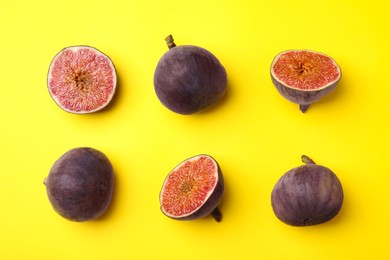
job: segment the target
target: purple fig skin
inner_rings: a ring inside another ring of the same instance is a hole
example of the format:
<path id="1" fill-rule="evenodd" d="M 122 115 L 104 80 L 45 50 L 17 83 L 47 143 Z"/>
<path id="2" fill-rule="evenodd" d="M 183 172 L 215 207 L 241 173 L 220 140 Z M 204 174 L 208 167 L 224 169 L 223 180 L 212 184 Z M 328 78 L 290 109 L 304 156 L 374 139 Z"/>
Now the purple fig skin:
<path id="1" fill-rule="evenodd" d="M 271 199 L 272 207 L 275 214 L 278 219 L 287 224 L 293 226 L 307 226 L 321 224 L 329 221 L 335 217 L 339 212 L 342 206 L 343 200 L 343 191 L 342 186 L 338 178 L 329 168 L 314 164 L 313 160 L 308 160 L 306 165 L 300 166 L 292 169 L 283 175 L 276 184 L 272 192 Z"/>
<path id="2" fill-rule="evenodd" d="M 154 86 L 156 95 L 162 104 L 173 112 L 184 115 L 192 114 L 212 106 L 222 99 L 226 92 L 227 86 L 227 75 L 225 69 L 217 58 L 209 51 L 200 47 L 190 45 L 176 46 L 171 38 L 166 37 L 172 41 L 168 42 L 169 50 L 162 57 L 159 61 L 154 74 Z"/>
<path id="3" fill-rule="evenodd" d="M 165 213 L 161 205 L 160 209 L 162 213 L 172 219 L 179 220 L 193 220 L 205 217 L 211 215 L 219 223 L 222 219 L 222 214 L 218 207 L 222 199 L 224 190 L 224 183 L 223 174 L 219 165 L 217 161 L 209 155 L 201 154 L 187 159 L 187 160 L 201 156 L 205 156 L 209 157 L 213 159 L 217 165 L 218 175 L 218 181 L 212 193 L 208 199 L 204 203 L 200 208 L 191 214 L 184 217 L 175 217 L 165 214 Z M 161 189 L 160 196 L 161 197 L 162 190 Z"/>
<path id="4" fill-rule="evenodd" d="M 324 88 L 317 90 L 304 90 L 294 89 L 284 85 L 278 81 L 271 75 L 272 81 L 274 85 L 280 94 L 285 98 L 295 103 L 300 105 L 300 108 L 303 113 L 306 111 L 311 104 L 326 96 L 335 89 L 339 81 L 336 82 Z"/>
<path id="5" fill-rule="evenodd" d="M 114 189 L 114 177 L 113 168 L 108 158 L 101 152 L 95 149 L 83 147 L 70 150 L 60 157 L 53 165 L 47 177 L 44 182 L 46 186 L 47 195 L 52 206 L 57 213 L 63 217 L 71 221 L 82 222 L 97 219 L 105 212 L 111 203 Z"/>
<path id="6" fill-rule="evenodd" d="M 305 113 L 309 106 L 313 103 L 324 97 L 334 90 L 338 84 L 341 78 L 341 69 L 332 58 L 322 53 L 314 51 L 304 50 L 306 51 L 319 54 L 327 57 L 331 59 L 338 68 L 338 79 L 332 83 L 322 87 L 318 89 L 299 89 L 288 86 L 279 81 L 273 73 L 273 67 L 275 63 L 281 54 L 290 52 L 291 51 L 301 51 L 299 50 L 289 50 L 281 53 L 276 56 L 273 61 L 271 65 L 271 79 L 273 84 L 279 93 L 285 98 L 290 101 L 294 103 L 299 104 L 301 112 Z"/>

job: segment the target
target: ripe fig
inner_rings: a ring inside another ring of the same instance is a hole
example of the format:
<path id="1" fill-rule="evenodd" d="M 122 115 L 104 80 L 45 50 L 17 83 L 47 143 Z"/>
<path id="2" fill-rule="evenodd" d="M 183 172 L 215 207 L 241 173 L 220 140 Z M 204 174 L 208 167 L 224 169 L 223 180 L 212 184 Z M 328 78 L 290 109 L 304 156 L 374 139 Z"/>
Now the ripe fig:
<path id="1" fill-rule="evenodd" d="M 227 75 L 225 69 L 217 58 L 209 51 L 200 47 L 189 45 L 177 46 L 170 34 L 166 39 L 169 50 L 162 57 L 159 61 L 154 73 L 154 86 L 157 97 L 164 106 L 174 112 L 185 115 L 192 114 L 211 106 L 220 101 L 225 94 L 227 86 Z"/>
<path id="2" fill-rule="evenodd" d="M 304 114 L 310 105 L 334 90 L 341 77 L 341 72 L 340 68 L 332 58 L 324 54 L 310 50 L 288 50 L 278 54 L 274 59 L 271 65 L 271 76 L 273 84 L 281 95 L 292 102 L 299 104 L 301 110 Z"/>
<path id="3" fill-rule="evenodd" d="M 283 175 L 276 184 L 272 192 L 271 199 L 273 211 L 279 220 L 289 225 L 296 226 L 306 226 L 324 223 L 335 217 L 341 209 L 343 201 L 343 191 L 342 186 L 337 176 L 329 169 L 323 166 L 317 165 L 308 157 L 303 155 L 301 160 L 307 164 L 292 169 Z"/>
<path id="4" fill-rule="evenodd" d="M 79 222 L 97 219 L 105 212 L 111 203 L 114 187 L 114 177 L 113 168 L 107 156 L 100 151 L 90 148 L 83 147 L 81 148 L 75 148 L 70 150 L 60 157 L 54 164 L 44 182 L 46 186 L 47 195 L 52 206 L 56 212 L 66 219 Z"/>
<path id="5" fill-rule="evenodd" d="M 101 110 L 109 104 L 113 97 L 117 86 L 117 79 L 115 67 L 110 58 L 95 48 L 88 46 L 73 46 L 65 48 L 58 53 L 50 64 L 47 81 L 49 93 L 55 102 L 64 110 L 71 113 L 80 114 L 90 113 Z"/>
<path id="6" fill-rule="evenodd" d="M 217 222 L 221 221 L 222 216 L 221 212 L 217 207 L 222 198 L 224 187 L 222 172 L 216 160 L 209 155 L 201 154 L 185 160 L 178 165 L 169 173 L 164 182 L 160 194 L 160 199 L 161 211 L 168 217 L 179 220 L 194 220 L 211 214 Z"/>

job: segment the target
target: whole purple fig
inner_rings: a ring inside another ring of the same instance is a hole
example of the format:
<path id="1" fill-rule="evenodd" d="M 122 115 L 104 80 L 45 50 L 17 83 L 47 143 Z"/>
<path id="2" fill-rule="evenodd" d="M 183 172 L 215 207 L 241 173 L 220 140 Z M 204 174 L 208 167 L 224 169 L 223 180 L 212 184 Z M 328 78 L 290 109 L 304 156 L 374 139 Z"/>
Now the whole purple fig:
<path id="1" fill-rule="evenodd" d="M 338 178 L 329 168 L 315 164 L 309 157 L 303 155 L 302 160 L 307 164 L 302 166 L 297 167 L 290 170 L 281 177 L 276 184 L 272 192 L 271 199 L 272 207 L 275 214 L 281 221 L 289 225 L 296 226 L 306 226 L 324 223 L 335 217 L 341 209 L 343 201 L 343 191 L 341 183 Z"/>
<path id="2" fill-rule="evenodd" d="M 227 83 L 227 75 L 225 69 L 216 57 L 209 51 L 201 47 L 190 45 L 176 46 L 171 35 L 166 38 L 169 49 L 162 57 L 159 61 L 154 74 L 154 86 L 156 95 L 162 104 L 169 109 L 174 112 L 185 115 L 192 114 L 216 104 L 225 95 Z"/>
<path id="3" fill-rule="evenodd" d="M 54 163 L 49 173 L 44 182 L 46 186 L 47 195 L 52 206 L 57 213 L 68 220 L 80 222 L 97 219 L 105 212 L 111 203 L 114 187 L 114 181 L 113 168 L 107 156 L 100 151 L 90 148 L 83 147 L 69 150 Z"/>

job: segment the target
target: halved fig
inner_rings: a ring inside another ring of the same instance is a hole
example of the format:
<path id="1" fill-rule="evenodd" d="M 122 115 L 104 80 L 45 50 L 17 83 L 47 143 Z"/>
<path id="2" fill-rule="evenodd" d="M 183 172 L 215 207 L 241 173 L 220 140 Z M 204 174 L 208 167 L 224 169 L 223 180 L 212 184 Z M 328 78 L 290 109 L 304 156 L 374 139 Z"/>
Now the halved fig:
<path id="1" fill-rule="evenodd" d="M 288 225 L 297 226 L 306 226 L 324 223 L 332 219 L 337 215 L 341 208 L 343 203 L 343 191 L 341 183 L 336 175 L 328 168 L 320 165 L 316 165 L 308 156 L 302 155 L 302 161 L 307 164 L 292 169 L 287 172 L 279 179 L 274 188 L 271 195 L 272 208 L 277 218 Z"/>
<path id="2" fill-rule="evenodd" d="M 201 154 L 185 160 L 178 165 L 169 173 L 164 182 L 160 194 L 160 199 L 161 211 L 168 217 L 179 220 L 191 220 L 200 218 L 211 214 L 217 222 L 221 221 L 222 215 L 217 206 L 221 201 L 224 189 L 224 184 L 221 170 L 216 160 L 209 155 Z"/>
<path id="3" fill-rule="evenodd" d="M 271 65 L 271 76 L 273 84 L 282 96 L 295 103 L 299 104 L 301 112 L 306 112 L 306 111 L 310 105 L 334 90 L 341 77 L 341 72 L 340 68 L 332 58 L 322 53 L 310 50 L 288 50 L 278 54 L 274 59 Z"/>
<path id="4" fill-rule="evenodd" d="M 114 65 L 109 57 L 95 48 L 88 46 L 72 46 L 63 49 L 56 55 L 50 65 L 47 79 L 48 89 L 51 96 L 58 106 L 68 112 L 79 114 L 91 113 L 102 109 L 108 105 L 112 99 L 116 90 L 117 82 L 116 71 Z"/>

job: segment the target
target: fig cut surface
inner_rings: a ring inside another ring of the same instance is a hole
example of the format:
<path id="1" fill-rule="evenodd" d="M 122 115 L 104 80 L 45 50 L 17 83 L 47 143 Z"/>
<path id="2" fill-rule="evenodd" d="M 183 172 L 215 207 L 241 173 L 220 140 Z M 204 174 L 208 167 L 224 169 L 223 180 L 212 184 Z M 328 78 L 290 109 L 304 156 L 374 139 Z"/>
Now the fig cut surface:
<path id="1" fill-rule="evenodd" d="M 223 180 L 221 171 L 217 162 L 209 155 L 202 154 L 188 159 L 182 162 L 178 165 L 169 173 L 164 182 L 160 195 L 160 199 L 161 211 L 167 216 L 171 218 L 183 220 L 190 220 L 199 218 L 211 214 L 219 222 L 222 215 L 217 207 L 222 197 L 223 189 Z"/>
<path id="2" fill-rule="evenodd" d="M 115 94 L 117 83 L 117 77 L 114 65 L 109 57 L 95 48 L 88 46 L 72 46 L 63 49 L 56 55 L 50 65 L 47 80 L 48 89 L 51 96 L 57 105 L 67 112 L 78 114 L 83 114 L 95 112 L 101 110 L 109 104 Z"/>

